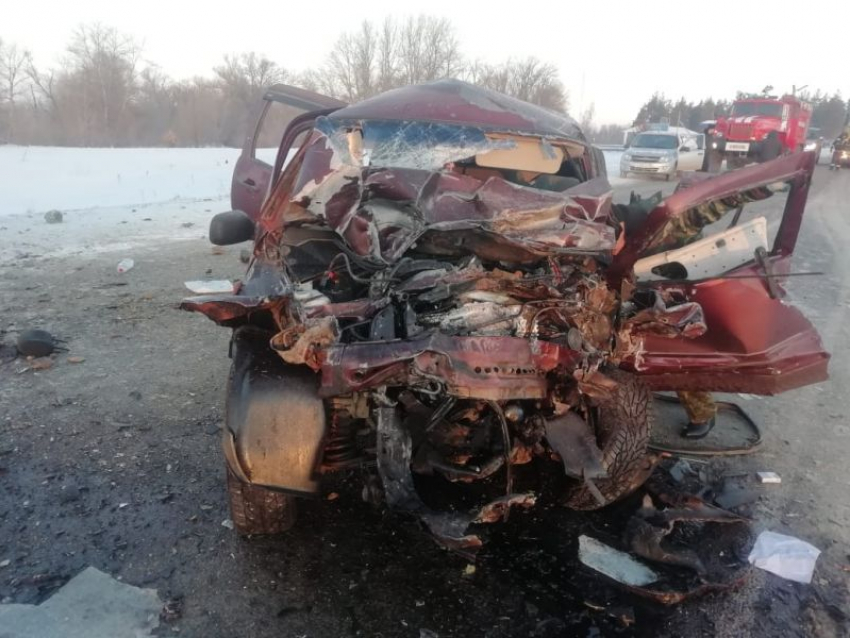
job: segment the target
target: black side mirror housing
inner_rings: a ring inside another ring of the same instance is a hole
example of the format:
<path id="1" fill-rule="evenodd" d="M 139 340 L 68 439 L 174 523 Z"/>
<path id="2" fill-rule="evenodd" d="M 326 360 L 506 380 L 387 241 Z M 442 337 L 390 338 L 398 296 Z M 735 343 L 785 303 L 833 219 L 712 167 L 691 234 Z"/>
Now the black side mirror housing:
<path id="1" fill-rule="evenodd" d="M 692 149 L 688 146 L 682 146 L 679 150 L 683 152 L 690 152 L 691 150 Z"/>
<path id="2" fill-rule="evenodd" d="M 209 231 L 209 239 L 212 244 L 222 246 L 235 244 L 254 239 L 255 233 L 255 224 L 247 214 L 239 210 L 234 210 L 217 214 L 211 219 Z"/>

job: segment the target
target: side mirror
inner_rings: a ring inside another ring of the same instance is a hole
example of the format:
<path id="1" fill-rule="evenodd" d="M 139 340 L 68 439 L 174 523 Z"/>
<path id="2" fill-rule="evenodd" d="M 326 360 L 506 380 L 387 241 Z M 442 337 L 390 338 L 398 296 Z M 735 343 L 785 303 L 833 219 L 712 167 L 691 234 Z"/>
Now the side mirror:
<path id="1" fill-rule="evenodd" d="M 210 220 L 209 237 L 211 243 L 220 246 L 236 244 L 253 239 L 255 234 L 255 224 L 244 211 L 234 210 L 217 214 Z"/>
<path id="2" fill-rule="evenodd" d="M 692 149 L 688 146 L 682 146 L 679 150 L 683 152 L 690 152 L 691 150 Z"/>

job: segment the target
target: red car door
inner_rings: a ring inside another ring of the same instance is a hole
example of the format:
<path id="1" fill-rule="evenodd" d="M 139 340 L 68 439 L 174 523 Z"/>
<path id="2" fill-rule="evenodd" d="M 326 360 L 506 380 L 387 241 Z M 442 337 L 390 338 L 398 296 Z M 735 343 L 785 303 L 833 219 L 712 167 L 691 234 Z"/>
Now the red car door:
<path id="1" fill-rule="evenodd" d="M 710 224 L 737 224 L 748 207 L 754 207 L 766 217 L 776 216 L 766 222 L 770 230 L 767 249 L 758 251 L 752 260 L 712 278 L 653 281 L 643 285 L 670 293 L 679 293 L 702 306 L 707 331 L 697 338 L 645 335 L 642 353 L 624 362 L 624 366 L 638 372 L 655 390 L 698 390 L 774 394 L 827 379 L 828 356 L 814 327 L 799 310 L 783 300 L 782 275 L 790 273 L 790 259 L 798 237 L 814 164 L 813 153 L 800 153 L 704 180 L 669 197 L 657 206 L 615 259 L 613 270 L 621 275 L 630 274 L 639 258 L 661 252 L 694 231 L 710 236 Z M 772 198 L 786 195 L 784 210 Z M 718 219 L 718 211 L 729 211 Z M 743 205 L 742 212 L 735 212 L 739 204 Z"/>
<path id="2" fill-rule="evenodd" d="M 346 103 L 327 96 L 287 85 L 275 85 L 267 90 L 255 112 L 255 126 L 246 136 L 241 153 L 234 168 L 231 190 L 231 205 L 233 210 L 242 210 L 255 220 L 259 217 L 260 209 L 268 194 L 276 165 L 281 167 L 287 158 L 275 157 L 274 150 L 281 153 L 282 139 L 289 123 L 300 113 L 308 111 L 336 109 L 346 105 Z"/>

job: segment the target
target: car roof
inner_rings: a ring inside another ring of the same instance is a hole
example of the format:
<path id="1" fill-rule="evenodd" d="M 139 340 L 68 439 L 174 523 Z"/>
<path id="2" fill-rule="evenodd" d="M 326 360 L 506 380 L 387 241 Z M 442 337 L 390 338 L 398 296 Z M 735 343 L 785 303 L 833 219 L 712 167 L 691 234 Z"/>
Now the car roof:
<path id="1" fill-rule="evenodd" d="M 447 79 L 395 89 L 338 110 L 328 117 L 332 120 L 387 120 L 440 122 L 476 126 L 492 131 L 565 138 L 582 141 L 586 141 L 578 123 L 566 114 L 553 111 L 491 90 L 453 79 Z"/>

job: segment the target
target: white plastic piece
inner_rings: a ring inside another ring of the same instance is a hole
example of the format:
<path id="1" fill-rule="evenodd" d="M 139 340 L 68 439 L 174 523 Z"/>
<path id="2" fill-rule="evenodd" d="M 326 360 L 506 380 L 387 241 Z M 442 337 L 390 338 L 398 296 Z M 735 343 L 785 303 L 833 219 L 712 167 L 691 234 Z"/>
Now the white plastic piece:
<path id="1" fill-rule="evenodd" d="M 117 273 L 124 273 L 128 271 L 134 267 L 134 260 L 130 258 L 125 258 L 120 261 L 117 265 Z"/>
<path id="2" fill-rule="evenodd" d="M 633 586 L 645 586 L 658 580 L 658 575 L 645 565 L 634 559 L 628 554 L 608 546 L 593 538 L 583 535 L 579 539 L 579 560 L 585 565 L 623 584 Z"/>
<path id="3" fill-rule="evenodd" d="M 757 248 L 767 249 L 767 223 L 765 217 L 757 217 L 752 220 L 677 249 L 644 258 L 636 262 L 634 268 L 637 281 L 653 281 L 669 279 L 653 272 L 653 268 L 670 263 L 677 263 L 684 267 L 687 272 L 686 279 L 693 280 L 715 277 L 723 274 L 754 260 L 754 255 Z"/>
<path id="4" fill-rule="evenodd" d="M 807 584 L 811 582 L 817 558 L 821 552 L 811 544 L 793 537 L 769 531 L 763 531 L 758 537 L 755 544 L 748 557 L 749 562 L 755 566 L 786 579 L 801 583 Z"/>
<path id="5" fill-rule="evenodd" d="M 184 286 L 194 293 L 199 294 L 208 294 L 229 293 L 233 293 L 233 283 L 228 280 L 194 280 L 184 282 Z"/>
<path id="6" fill-rule="evenodd" d="M 293 296 L 304 308 L 308 308 L 325 305 L 330 303 L 330 299 L 319 291 L 314 289 L 312 282 L 305 282 L 294 285 Z"/>
<path id="7" fill-rule="evenodd" d="M 780 475 L 774 472 L 766 471 L 758 472 L 757 471 L 757 475 L 761 483 L 766 484 L 781 484 L 781 479 Z"/>

